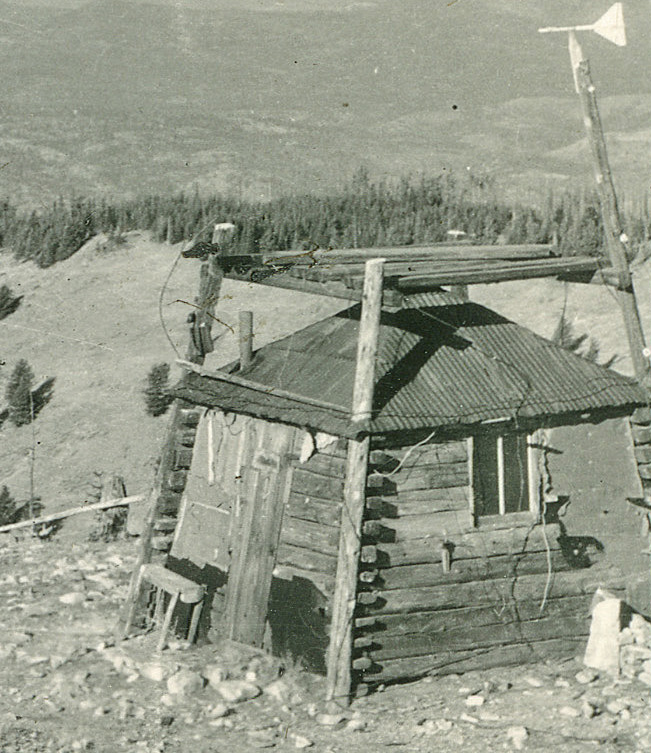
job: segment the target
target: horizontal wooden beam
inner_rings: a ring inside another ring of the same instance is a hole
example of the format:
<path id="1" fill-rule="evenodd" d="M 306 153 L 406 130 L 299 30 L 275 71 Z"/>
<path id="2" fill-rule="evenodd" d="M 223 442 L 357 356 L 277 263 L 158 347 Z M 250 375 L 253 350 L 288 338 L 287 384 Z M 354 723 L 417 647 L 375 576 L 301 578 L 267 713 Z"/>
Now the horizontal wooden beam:
<path id="1" fill-rule="evenodd" d="M 307 280 L 284 271 L 272 274 L 267 277 L 257 279 L 253 273 L 253 280 L 250 275 L 245 275 L 235 272 L 229 272 L 225 274 L 225 278 L 240 281 L 302 292 L 315 295 L 321 295 L 356 303 L 361 301 L 362 297 L 361 287 L 357 290 L 348 286 L 340 280 L 335 280 L 324 283 L 319 281 Z M 383 293 L 383 306 L 399 308 L 404 300 L 402 294 L 395 290 L 385 289 Z"/>
<path id="2" fill-rule="evenodd" d="M 434 272 L 430 274 L 402 276 L 393 283 L 401 292 L 422 292 L 445 285 L 462 284 L 476 284 L 545 277 L 553 277 L 597 272 L 598 266 L 598 260 L 590 258 L 568 258 L 543 260 L 533 263 L 514 263 L 488 267 L 481 269 L 464 270 L 460 267 L 444 271 Z"/>
<path id="3" fill-rule="evenodd" d="M 433 244 L 408 246 L 343 249 L 318 249 L 311 251 L 291 251 L 269 252 L 251 256 L 261 258 L 266 265 L 276 263 L 282 264 L 291 263 L 305 265 L 321 264 L 335 259 L 337 263 L 348 263 L 361 262 L 374 258 L 384 258 L 388 261 L 396 259 L 411 259 L 416 258 L 433 259 L 533 259 L 559 256 L 558 246 L 550 244 L 514 244 L 510 245 L 478 244 Z"/>
<path id="4" fill-rule="evenodd" d="M 342 406 L 301 395 L 268 385 L 264 385 L 236 375 L 216 370 L 209 370 L 191 362 L 180 359 L 177 359 L 176 363 L 188 370 L 208 378 L 236 385 L 259 392 L 289 399 L 295 402 L 345 414 L 350 415 L 349 411 Z"/>
<path id="5" fill-rule="evenodd" d="M 27 520 L 16 523 L 0 526 L 0 533 L 8 532 L 14 530 L 22 528 L 44 524 L 87 512 L 104 510 L 121 506 L 127 506 L 133 503 L 144 501 L 143 495 L 136 495 L 127 497 L 108 500 L 101 502 L 70 508 L 62 511 L 37 518 Z"/>

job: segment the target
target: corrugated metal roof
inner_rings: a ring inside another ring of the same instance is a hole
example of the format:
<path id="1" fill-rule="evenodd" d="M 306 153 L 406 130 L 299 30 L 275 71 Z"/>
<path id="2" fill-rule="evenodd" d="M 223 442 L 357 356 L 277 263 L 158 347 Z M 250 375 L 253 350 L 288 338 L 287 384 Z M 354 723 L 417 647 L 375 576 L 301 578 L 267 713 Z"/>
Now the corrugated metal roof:
<path id="1" fill-rule="evenodd" d="M 645 393 L 633 380 L 585 360 L 474 302 L 444 306 L 439 299 L 425 302 L 425 308 L 383 312 L 376 368 L 376 384 L 371 431 L 379 433 L 473 424 L 498 419 L 531 419 L 615 408 L 622 409 L 646 403 Z M 251 368 L 240 375 L 269 389 L 263 400 L 258 392 L 247 411 L 248 389 L 192 375 L 194 390 L 200 387 L 206 403 L 245 413 L 249 412 L 347 436 L 355 431 L 343 430 L 341 414 L 332 414 L 294 405 L 273 395 L 274 388 L 341 406 L 344 415 L 351 407 L 359 323 L 360 306 L 353 307 L 258 350 Z"/>

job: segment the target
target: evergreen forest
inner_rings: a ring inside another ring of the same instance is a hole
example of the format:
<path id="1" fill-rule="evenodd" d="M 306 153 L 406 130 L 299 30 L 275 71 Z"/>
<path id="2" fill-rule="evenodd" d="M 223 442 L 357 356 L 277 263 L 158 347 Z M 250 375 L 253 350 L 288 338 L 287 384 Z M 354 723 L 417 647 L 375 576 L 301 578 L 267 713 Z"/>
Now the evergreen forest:
<path id="1" fill-rule="evenodd" d="M 86 240 L 101 232 L 114 236 L 135 229 L 151 231 L 155 240 L 171 242 L 209 240 L 213 223 L 229 221 L 236 226 L 231 252 L 245 254 L 317 247 L 346 248 L 439 243 L 449 240 L 449 230 L 461 230 L 476 243 L 557 243 L 562 253 L 569 255 L 598 255 L 602 244 L 602 230 L 597 198 L 588 191 L 551 193 L 535 207 L 502 200 L 492 188 L 490 180 L 448 174 L 431 177 L 404 178 L 396 182 L 373 182 L 362 168 L 349 183 L 330 195 L 293 194 L 262 203 L 222 195 L 204 196 L 197 191 L 166 196 L 154 195 L 131 199 L 88 198 L 60 199 L 44 209 L 26 211 L 5 200 L 0 202 L 0 248 L 21 260 L 31 260 L 45 268 L 74 254 Z M 651 218 L 647 202 L 625 217 L 625 229 L 635 249 L 646 242 L 651 232 Z"/>

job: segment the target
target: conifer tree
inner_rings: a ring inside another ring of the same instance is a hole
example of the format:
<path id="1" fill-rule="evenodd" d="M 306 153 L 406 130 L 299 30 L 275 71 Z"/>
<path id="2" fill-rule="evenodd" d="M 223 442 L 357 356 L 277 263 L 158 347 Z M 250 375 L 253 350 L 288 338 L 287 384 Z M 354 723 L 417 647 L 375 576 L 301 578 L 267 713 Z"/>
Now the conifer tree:
<path id="1" fill-rule="evenodd" d="M 166 363 L 160 363 L 153 366 L 148 373 L 147 382 L 147 386 L 144 391 L 146 407 L 147 413 L 152 416 L 159 416 L 164 414 L 168 409 L 173 399 L 166 391 L 168 384 L 170 366 Z"/>
<path id="2" fill-rule="evenodd" d="M 33 372 L 26 359 L 20 359 L 17 363 L 10 377 L 6 391 L 6 399 L 8 404 L 9 418 L 14 425 L 21 426 L 31 422 L 33 414 L 32 389 L 34 378 Z"/>

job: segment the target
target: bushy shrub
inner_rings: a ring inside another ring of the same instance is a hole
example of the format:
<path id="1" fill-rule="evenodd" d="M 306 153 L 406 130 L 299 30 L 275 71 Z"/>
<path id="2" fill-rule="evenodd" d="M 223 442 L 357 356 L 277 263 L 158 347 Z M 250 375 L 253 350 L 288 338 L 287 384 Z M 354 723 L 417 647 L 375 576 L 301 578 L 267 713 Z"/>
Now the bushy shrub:
<path id="1" fill-rule="evenodd" d="M 148 373 L 147 382 L 147 386 L 144 391 L 146 407 L 147 413 L 152 416 L 159 416 L 165 414 L 174 399 L 165 392 L 168 386 L 170 367 L 168 363 L 161 363 L 153 366 Z"/>

